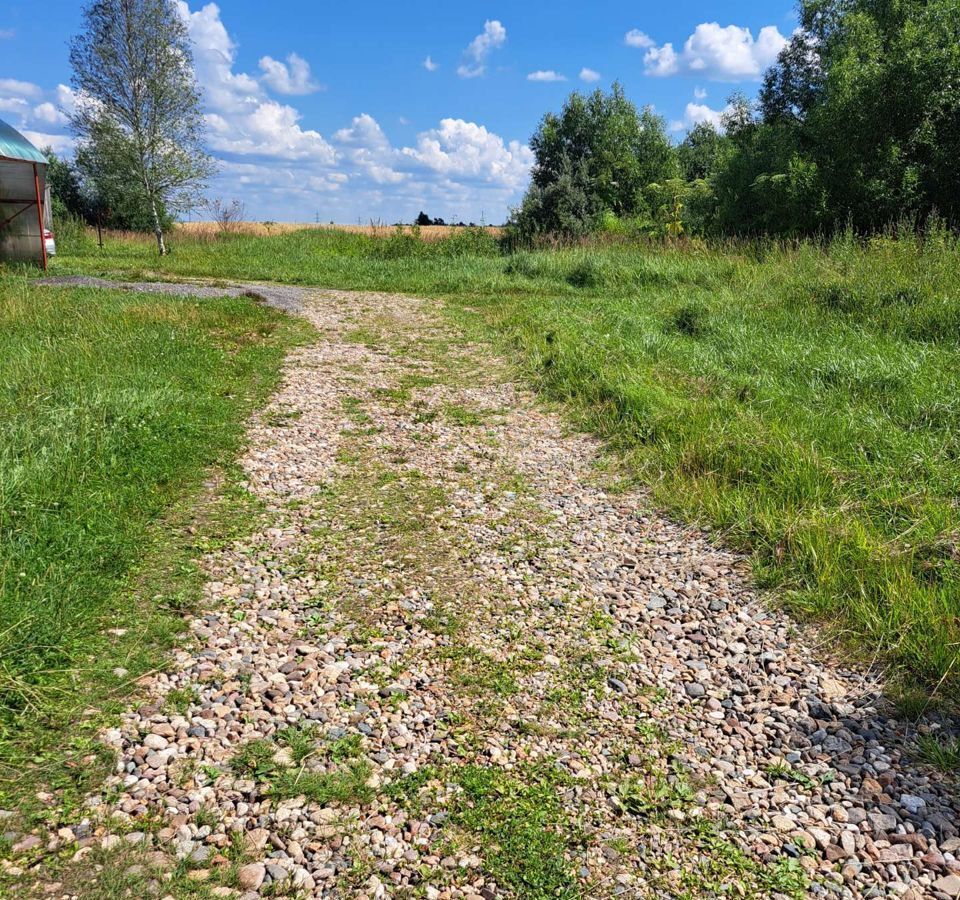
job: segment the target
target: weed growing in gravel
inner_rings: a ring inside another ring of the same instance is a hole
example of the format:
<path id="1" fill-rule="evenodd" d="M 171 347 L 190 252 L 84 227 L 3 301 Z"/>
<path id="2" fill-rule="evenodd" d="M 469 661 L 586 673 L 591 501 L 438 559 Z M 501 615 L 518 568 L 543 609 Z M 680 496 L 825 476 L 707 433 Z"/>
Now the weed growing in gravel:
<path id="1" fill-rule="evenodd" d="M 917 741 L 920 758 L 944 772 L 960 772 L 960 737 L 944 738 L 933 735 L 920 735 Z"/>
<path id="2" fill-rule="evenodd" d="M 94 847 L 82 865 L 71 864 L 68 856 L 64 859 L 47 859 L 46 864 L 51 879 L 56 877 L 62 885 L 60 893 L 78 900 L 125 900 L 155 895 L 157 883 L 162 883 L 165 894 L 181 900 L 208 900 L 211 896 L 211 889 L 224 881 L 229 881 L 233 875 L 233 868 L 213 869 L 209 880 L 201 881 L 189 877 L 188 872 L 197 867 L 182 861 L 169 870 L 158 869 L 145 862 L 141 850 L 121 845 L 118 849 L 107 851 Z M 21 898 L 22 893 L 2 894 L 4 886 L 0 875 L 0 895 Z M 22 890 L 22 883 L 15 883 L 14 891 Z M 96 872 L 96 877 L 91 877 L 90 872 Z"/>
<path id="3" fill-rule="evenodd" d="M 769 864 L 765 864 L 748 855 L 729 840 L 715 823 L 700 817 L 689 834 L 692 845 L 690 853 L 682 860 L 671 860 L 669 867 L 680 874 L 680 883 L 689 898 L 733 895 L 751 900 L 765 900 L 773 895 L 801 900 L 808 895 L 809 880 L 798 860 L 787 856 L 781 857 Z"/>
<path id="4" fill-rule="evenodd" d="M 476 426 L 482 424 L 484 420 L 484 415 L 476 410 L 472 410 L 460 404 L 446 403 L 443 408 L 444 415 L 448 421 L 455 425 L 462 427 Z"/>
<path id="5" fill-rule="evenodd" d="M 275 428 L 284 428 L 288 427 L 302 416 L 302 412 L 297 410 L 281 408 L 274 408 L 263 414 L 263 422 L 270 427 Z"/>
<path id="6" fill-rule="evenodd" d="M 266 738 L 259 738 L 246 743 L 240 747 L 231 760 L 231 769 L 239 775 L 259 780 L 271 777 L 276 771 L 278 766 L 272 761 L 277 748 L 274 742 Z"/>
<path id="7" fill-rule="evenodd" d="M 625 812 L 646 819 L 661 819 L 674 810 L 683 811 L 691 805 L 695 793 L 682 770 L 675 766 L 671 772 L 655 772 L 645 775 L 627 778 L 620 782 L 611 796 L 611 803 Z"/>
<path id="8" fill-rule="evenodd" d="M 383 790 L 383 794 L 390 800 L 409 810 L 419 807 L 420 794 L 430 782 L 440 779 L 441 773 L 436 767 L 427 765 L 422 767 L 412 774 L 401 776 L 390 781 Z"/>
<path id="9" fill-rule="evenodd" d="M 199 828 L 207 827 L 214 828 L 220 820 L 221 814 L 219 809 L 215 808 L 204 807 L 197 810 L 193 817 L 193 822 Z"/>
<path id="10" fill-rule="evenodd" d="M 562 777 L 557 770 L 546 767 L 524 771 L 518 779 L 498 769 L 471 765 L 459 771 L 455 777 L 462 791 L 463 804 L 453 812 L 452 821 L 479 838 L 484 846 L 486 867 L 499 882 L 527 900 L 571 900 L 578 896 L 575 873 L 567 854 L 568 846 L 576 842 L 570 823 L 566 821 L 557 793 L 557 786 Z"/>
<path id="11" fill-rule="evenodd" d="M 194 685 L 183 688 L 177 688 L 173 689 L 167 693 L 164 699 L 165 705 L 169 710 L 180 715 L 186 715 L 192 705 L 198 701 L 199 697 L 199 691 Z"/>
<path id="12" fill-rule="evenodd" d="M 813 789 L 819 785 L 820 781 L 793 767 L 788 763 L 781 761 L 765 767 L 764 771 L 773 779 L 780 779 L 794 783 L 807 789 Z"/>
<path id="13" fill-rule="evenodd" d="M 363 740 L 360 734 L 348 735 L 333 741 L 326 741 L 319 737 L 317 726 L 310 724 L 281 729 L 271 738 L 254 739 L 240 747 L 231 761 L 231 767 L 238 775 L 259 781 L 273 798 L 286 799 L 302 795 L 317 803 L 349 802 L 366 803 L 372 799 L 373 793 L 366 783 L 373 772 L 369 762 L 361 757 Z M 312 757 L 318 762 L 347 763 L 330 771 L 307 770 L 306 765 Z M 277 752 L 284 747 L 290 755 L 284 762 L 277 759 Z"/>
<path id="14" fill-rule="evenodd" d="M 450 661 L 452 669 L 451 676 L 454 684 L 480 695 L 494 694 L 499 697 L 506 697 L 518 692 L 519 686 L 516 675 L 527 666 L 512 660 L 504 661 L 495 660 L 478 648 L 467 645 L 455 645 L 442 650 L 441 656 Z"/>
<path id="15" fill-rule="evenodd" d="M 279 730 L 275 736 L 277 743 L 288 748 L 294 764 L 299 765 L 308 757 L 317 752 L 319 738 L 318 727 L 313 724 L 299 727 L 288 727 Z"/>
<path id="16" fill-rule="evenodd" d="M 270 795 L 282 800 L 304 795 L 309 801 L 324 805 L 331 803 L 368 803 L 374 798 L 374 790 L 367 785 L 373 770 L 367 760 L 354 760 L 344 767 L 330 772 L 313 772 L 300 769 L 289 769 L 284 771 L 271 782 Z"/>
<path id="17" fill-rule="evenodd" d="M 327 753 L 332 760 L 336 761 L 340 761 L 359 758 L 362 753 L 363 743 L 363 737 L 359 734 L 353 734 L 344 736 L 332 742 L 327 749 Z"/>

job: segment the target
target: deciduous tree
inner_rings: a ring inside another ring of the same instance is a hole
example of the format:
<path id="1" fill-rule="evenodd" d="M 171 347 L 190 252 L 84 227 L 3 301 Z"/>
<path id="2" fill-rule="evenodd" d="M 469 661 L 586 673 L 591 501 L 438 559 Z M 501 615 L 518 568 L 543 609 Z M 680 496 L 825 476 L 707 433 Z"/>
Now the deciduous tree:
<path id="1" fill-rule="evenodd" d="M 82 143 L 78 161 L 103 195 L 127 197 L 150 216 L 160 254 L 165 254 L 164 213 L 193 206 L 215 166 L 204 148 L 204 124 L 194 72 L 190 42 L 186 27 L 173 0 L 91 0 L 83 11 L 84 30 L 71 41 L 70 57 L 78 102 L 70 120 Z"/>

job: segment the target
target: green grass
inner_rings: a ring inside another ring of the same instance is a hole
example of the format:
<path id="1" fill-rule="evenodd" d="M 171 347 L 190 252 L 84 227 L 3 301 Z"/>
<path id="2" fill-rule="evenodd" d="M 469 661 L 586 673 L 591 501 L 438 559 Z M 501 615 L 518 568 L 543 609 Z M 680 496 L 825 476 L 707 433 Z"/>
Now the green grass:
<path id="1" fill-rule="evenodd" d="M 522 778 L 515 778 L 495 768 L 471 765 L 463 768 L 457 775 L 457 781 L 463 793 L 462 802 L 453 817 L 455 823 L 479 838 L 485 849 L 485 865 L 498 882 L 509 888 L 516 896 L 532 900 L 554 900 L 579 896 L 573 865 L 567 857 L 566 849 L 572 838 L 557 793 L 557 773 L 551 769 L 525 771 Z"/>
<path id="2" fill-rule="evenodd" d="M 943 771 L 953 773 L 960 773 L 960 738 L 939 737 L 932 735 L 923 735 L 918 738 L 919 757 L 925 762 Z"/>
<path id="3" fill-rule="evenodd" d="M 241 445 L 245 417 L 273 389 L 286 348 L 307 337 L 308 327 L 246 299 L 205 301 L 79 289 L 48 290 L 0 269 L 0 805 L 16 804 L 34 783 L 77 792 L 97 768 L 89 763 L 102 754 L 94 736 L 103 716 L 119 710 L 140 674 L 156 666 L 198 600 L 202 578 L 193 561 L 255 518 L 257 502 L 236 484 L 230 465 Z M 191 702 L 189 697 L 170 696 L 173 707 Z"/>
<path id="4" fill-rule="evenodd" d="M 574 418 L 606 439 L 635 478 L 651 486 L 656 501 L 679 515 L 720 527 L 729 542 L 752 552 L 761 584 L 771 586 L 795 614 L 828 622 L 846 646 L 886 663 L 907 692 L 920 689 L 929 701 L 960 696 L 960 364 L 960 254 L 956 240 L 945 233 L 896 240 L 882 236 L 864 244 L 844 236 L 828 246 L 755 244 L 661 248 L 621 244 L 499 255 L 481 239 L 429 245 L 393 238 L 386 242 L 352 234 L 308 231 L 275 237 L 233 237 L 222 241 L 174 239 L 174 254 L 160 262 L 146 241 L 109 242 L 103 254 L 89 247 L 57 258 L 59 270 L 169 277 L 201 276 L 258 278 L 338 287 L 398 291 L 443 298 L 459 322 L 510 350 L 528 378 L 546 397 L 564 402 Z"/>
<path id="5" fill-rule="evenodd" d="M 261 738 L 250 741 L 240 747 L 231 759 L 231 770 L 237 774 L 260 782 L 274 799 L 288 799 L 301 796 L 320 804 L 356 802 L 367 803 L 373 798 L 373 791 L 367 784 L 373 771 L 370 763 L 362 757 L 362 738 L 359 734 L 349 735 L 334 741 L 323 741 L 314 725 L 290 727 L 279 730 L 273 738 Z M 332 771 L 311 771 L 306 768 L 308 761 L 314 757 L 338 764 Z M 290 760 L 282 764 L 274 759 L 280 747 L 290 750 Z"/>

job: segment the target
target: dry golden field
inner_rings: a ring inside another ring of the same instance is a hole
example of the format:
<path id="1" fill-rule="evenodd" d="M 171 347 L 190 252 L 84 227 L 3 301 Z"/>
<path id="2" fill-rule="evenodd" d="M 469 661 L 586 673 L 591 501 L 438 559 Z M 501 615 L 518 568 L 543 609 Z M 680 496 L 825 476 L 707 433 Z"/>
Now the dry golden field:
<path id="1" fill-rule="evenodd" d="M 229 228 L 232 233 L 252 235 L 267 235 L 282 234 L 305 229 L 341 230 L 352 233 L 366 234 L 376 237 L 386 237 L 396 232 L 396 226 L 383 224 L 349 225 L 301 223 L 251 222 L 239 222 Z M 192 235 L 216 235 L 220 230 L 220 226 L 214 222 L 197 222 L 178 223 L 176 230 Z M 419 230 L 421 238 L 427 241 L 442 239 L 457 231 L 457 227 L 449 226 L 421 226 Z M 488 226 L 484 229 L 496 237 L 502 232 L 500 227 Z M 414 226 L 402 226 L 405 233 L 410 233 Z"/>

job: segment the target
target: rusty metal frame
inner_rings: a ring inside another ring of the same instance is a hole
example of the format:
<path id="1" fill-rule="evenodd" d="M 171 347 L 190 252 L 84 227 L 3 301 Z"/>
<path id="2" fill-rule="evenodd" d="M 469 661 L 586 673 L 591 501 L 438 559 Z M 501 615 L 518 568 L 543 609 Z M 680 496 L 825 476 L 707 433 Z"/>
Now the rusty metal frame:
<path id="1" fill-rule="evenodd" d="M 46 247 L 45 229 L 43 218 L 43 205 L 40 188 L 38 165 L 35 161 L 33 167 L 35 190 L 36 202 L 38 218 L 41 253 L 40 260 L 43 271 L 47 271 L 48 261 Z"/>

